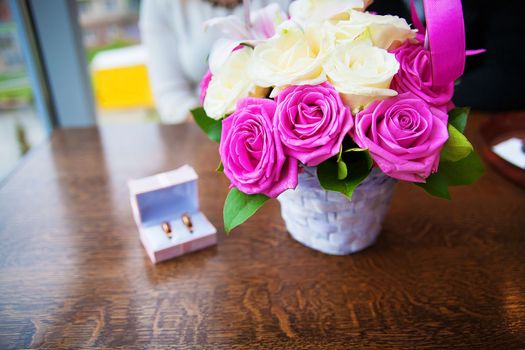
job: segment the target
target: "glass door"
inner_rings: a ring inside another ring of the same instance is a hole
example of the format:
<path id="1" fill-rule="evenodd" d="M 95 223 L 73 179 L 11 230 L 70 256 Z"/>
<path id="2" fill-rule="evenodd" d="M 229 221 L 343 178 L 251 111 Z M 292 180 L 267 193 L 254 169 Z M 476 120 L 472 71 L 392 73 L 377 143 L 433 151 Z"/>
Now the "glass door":
<path id="1" fill-rule="evenodd" d="M 35 106 L 34 91 L 32 86 L 28 68 L 22 53 L 21 37 L 18 26 L 14 19 L 14 13 L 9 1 L 0 0 L 0 182 L 14 169 L 20 160 L 31 148 L 36 146 L 46 138 L 47 134 L 46 130 L 42 123 Z"/>

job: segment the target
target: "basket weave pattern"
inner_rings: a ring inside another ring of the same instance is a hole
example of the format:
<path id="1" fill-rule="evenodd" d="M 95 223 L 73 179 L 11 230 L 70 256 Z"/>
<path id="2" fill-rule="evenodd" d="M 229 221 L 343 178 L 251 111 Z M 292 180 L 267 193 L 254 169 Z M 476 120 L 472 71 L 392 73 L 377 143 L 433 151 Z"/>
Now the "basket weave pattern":
<path id="1" fill-rule="evenodd" d="M 396 181 L 386 176 L 379 169 L 374 168 L 370 174 L 355 190 L 351 200 L 339 193 L 325 190 L 321 187 L 315 174 L 315 168 L 308 168 L 299 175 L 299 183 L 296 189 L 284 192 L 278 198 L 281 204 L 281 213 L 287 229 L 294 239 L 311 248 L 331 255 L 343 255 L 359 251 L 371 245 L 380 233 L 384 217 L 389 207 L 391 197 Z"/>

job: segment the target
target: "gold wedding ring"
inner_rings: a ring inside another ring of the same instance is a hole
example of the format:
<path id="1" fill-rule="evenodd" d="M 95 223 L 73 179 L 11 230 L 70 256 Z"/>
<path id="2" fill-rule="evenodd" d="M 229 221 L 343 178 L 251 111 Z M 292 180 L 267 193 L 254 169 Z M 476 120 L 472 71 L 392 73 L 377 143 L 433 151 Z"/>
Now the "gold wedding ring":
<path id="1" fill-rule="evenodd" d="M 171 226 L 169 222 L 163 222 L 161 225 L 162 229 L 166 234 L 169 239 L 173 238 L 172 237 L 172 231 Z"/>
<path id="2" fill-rule="evenodd" d="M 190 216 L 187 212 L 181 215 L 181 217 L 182 223 L 186 226 L 190 233 L 193 233 L 193 224 Z M 171 224 L 167 221 L 165 221 L 161 223 L 161 227 L 164 232 L 170 240 L 172 237 L 172 229 Z"/>
<path id="3" fill-rule="evenodd" d="M 193 233 L 193 224 L 190 215 L 186 213 L 184 213 L 183 215 L 182 213 L 181 219 L 183 223 L 188 229 L 190 233 Z"/>

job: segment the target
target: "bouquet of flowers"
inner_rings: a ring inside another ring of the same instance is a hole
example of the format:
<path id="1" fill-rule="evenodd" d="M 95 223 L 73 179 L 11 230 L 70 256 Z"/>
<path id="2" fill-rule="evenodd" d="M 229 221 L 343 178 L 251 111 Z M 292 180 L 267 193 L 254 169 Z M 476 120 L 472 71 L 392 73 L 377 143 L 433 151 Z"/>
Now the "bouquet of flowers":
<path id="1" fill-rule="evenodd" d="M 451 101 L 455 82 L 462 74 L 466 53 L 460 0 L 436 2 L 426 14 L 427 29 L 414 15 L 414 30 L 401 17 L 365 12 L 369 1 L 357 0 L 297 0 L 290 5 L 288 15 L 275 4 L 245 15 L 245 20 L 232 16 L 213 19 L 204 25 L 228 34 L 228 38 L 217 41 L 209 58 L 209 70 L 201 82 L 201 100 L 203 107 L 192 111 L 197 124 L 219 145 L 221 163 L 218 168 L 231 181 L 231 189 L 224 206 L 225 230 L 229 231 L 249 218 L 266 201 L 296 187 L 300 172 L 313 169 L 323 189 L 338 192 L 351 199 L 354 191 L 369 175 L 373 168 L 377 168 L 388 177 L 416 184 L 432 195 L 450 199 L 448 186 L 471 184 L 483 174 L 483 165 L 464 134 L 469 108 L 455 108 Z"/>

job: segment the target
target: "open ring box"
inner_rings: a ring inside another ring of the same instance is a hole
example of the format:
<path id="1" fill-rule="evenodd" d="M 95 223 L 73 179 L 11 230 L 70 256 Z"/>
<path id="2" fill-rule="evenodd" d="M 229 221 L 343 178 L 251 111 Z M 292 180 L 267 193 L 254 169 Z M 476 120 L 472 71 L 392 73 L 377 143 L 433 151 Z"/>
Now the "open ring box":
<path id="1" fill-rule="evenodd" d="M 128 182 L 134 218 L 138 227 L 141 241 L 153 263 L 166 260 L 213 245 L 217 244 L 217 233 L 216 229 L 199 209 L 197 181 L 198 176 L 194 169 L 187 164 L 175 170 L 140 179 L 132 180 Z M 188 214 L 191 220 L 193 232 L 184 224 L 181 218 L 183 214 Z M 163 222 L 168 222 L 171 226 L 171 240 L 162 227 Z"/>

